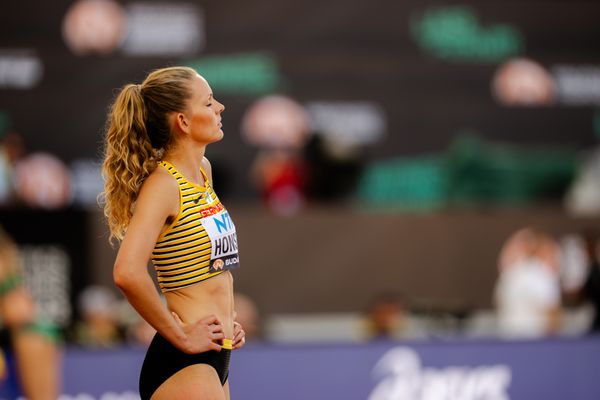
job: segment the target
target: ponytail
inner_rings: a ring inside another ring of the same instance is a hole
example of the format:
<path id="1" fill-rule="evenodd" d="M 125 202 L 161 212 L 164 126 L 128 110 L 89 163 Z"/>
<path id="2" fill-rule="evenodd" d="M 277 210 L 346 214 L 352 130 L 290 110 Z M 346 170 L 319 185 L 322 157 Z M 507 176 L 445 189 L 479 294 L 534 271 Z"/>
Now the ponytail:
<path id="1" fill-rule="evenodd" d="M 110 238 L 122 239 L 132 215 L 132 209 L 144 179 L 156 168 L 157 152 L 153 149 L 147 134 L 147 130 L 145 125 L 146 113 L 139 85 L 130 84 L 125 86 L 117 97 L 111 108 L 106 138 L 105 158 L 102 169 L 103 176 L 105 180 L 104 191 L 104 213 L 107 219 L 110 232 Z"/>
<path id="2" fill-rule="evenodd" d="M 185 67 L 171 67 L 157 70 L 151 73 L 141 85 L 131 84 L 124 86 L 112 105 L 109 113 L 105 141 L 105 151 L 102 172 L 105 181 L 103 195 L 104 211 L 110 231 L 110 239 L 122 240 L 131 219 L 134 205 L 143 182 L 155 169 L 161 153 L 173 142 L 168 120 L 169 113 L 183 111 L 191 94 L 188 84 L 196 74 L 195 70 Z"/>

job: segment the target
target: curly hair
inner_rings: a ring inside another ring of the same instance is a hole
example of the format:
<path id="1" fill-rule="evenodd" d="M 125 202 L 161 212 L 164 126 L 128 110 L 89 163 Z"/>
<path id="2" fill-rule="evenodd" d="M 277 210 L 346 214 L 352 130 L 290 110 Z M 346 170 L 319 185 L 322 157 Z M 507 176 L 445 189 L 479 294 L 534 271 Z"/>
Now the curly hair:
<path id="1" fill-rule="evenodd" d="M 154 170 L 163 151 L 169 148 L 173 141 L 169 119 L 170 113 L 183 111 L 191 95 L 190 84 L 197 71 L 187 67 L 170 67 L 152 71 L 141 84 L 128 84 L 123 87 L 112 104 L 108 116 L 105 140 L 104 159 L 102 169 L 104 181 L 104 191 L 100 197 L 110 231 L 110 242 L 114 239 L 122 240 L 130 221 L 138 194 L 143 182 Z"/>

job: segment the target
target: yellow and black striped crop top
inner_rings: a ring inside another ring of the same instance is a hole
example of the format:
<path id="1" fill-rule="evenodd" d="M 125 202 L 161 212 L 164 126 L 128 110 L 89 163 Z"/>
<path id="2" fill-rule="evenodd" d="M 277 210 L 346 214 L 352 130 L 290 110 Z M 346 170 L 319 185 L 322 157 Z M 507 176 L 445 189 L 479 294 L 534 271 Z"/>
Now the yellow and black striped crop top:
<path id="1" fill-rule="evenodd" d="M 157 273 L 158 282 L 163 292 L 175 290 L 192 285 L 222 273 L 226 270 L 239 267 L 239 261 L 237 239 L 235 227 L 227 211 L 218 198 L 211 186 L 205 172 L 201 169 L 205 182 L 203 187 L 189 182 L 172 164 L 162 161 L 158 164 L 172 174 L 179 184 L 180 209 L 178 215 L 158 238 L 152 253 L 152 262 Z"/>

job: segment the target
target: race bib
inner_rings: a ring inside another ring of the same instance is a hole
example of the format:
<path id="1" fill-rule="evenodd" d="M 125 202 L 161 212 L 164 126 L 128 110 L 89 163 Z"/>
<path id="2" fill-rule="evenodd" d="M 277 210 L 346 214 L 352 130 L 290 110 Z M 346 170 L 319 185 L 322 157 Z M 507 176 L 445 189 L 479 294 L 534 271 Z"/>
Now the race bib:
<path id="1" fill-rule="evenodd" d="M 238 245 L 235 227 L 227 211 L 223 208 L 213 215 L 203 217 L 201 220 L 205 230 L 210 238 L 212 247 L 211 251 L 210 272 L 216 272 L 222 270 L 226 270 L 239 267 Z"/>

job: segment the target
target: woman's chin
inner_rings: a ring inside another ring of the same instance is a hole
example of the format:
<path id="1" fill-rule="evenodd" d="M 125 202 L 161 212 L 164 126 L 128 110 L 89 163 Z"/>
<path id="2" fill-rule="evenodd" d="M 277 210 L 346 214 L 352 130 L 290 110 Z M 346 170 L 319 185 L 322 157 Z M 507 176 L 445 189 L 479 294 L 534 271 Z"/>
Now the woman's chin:
<path id="1" fill-rule="evenodd" d="M 224 136 L 224 132 L 221 130 L 219 130 L 217 134 L 214 136 L 213 143 L 222 140 Z"/>

